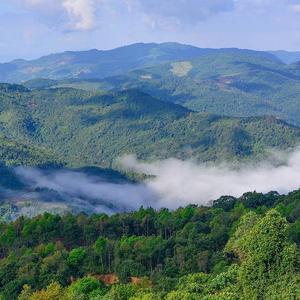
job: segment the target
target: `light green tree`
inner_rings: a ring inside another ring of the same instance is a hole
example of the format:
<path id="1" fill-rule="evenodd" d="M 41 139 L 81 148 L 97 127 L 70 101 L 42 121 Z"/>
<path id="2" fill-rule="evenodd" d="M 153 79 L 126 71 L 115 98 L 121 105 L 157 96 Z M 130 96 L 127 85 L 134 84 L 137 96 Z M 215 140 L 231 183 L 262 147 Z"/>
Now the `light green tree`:
<path id="1" fill-rule="evenodd" d="M 259 218 L 253 213 L 249 213 L 242 218 L 240 225 L 225 248 L 227 252 L 232 252 L 240 259 L 240 265 L 238 272 L 237 281 L 241 291 L 241 298 L 248 299 L 296 299 L 300 296 L 299 291 L 300 278 L 297 269 L 299 263 L 296 245 L 289 242 L 287 236 L 288 222 L 274 209 L 268 212 L 264 217 Z"/>

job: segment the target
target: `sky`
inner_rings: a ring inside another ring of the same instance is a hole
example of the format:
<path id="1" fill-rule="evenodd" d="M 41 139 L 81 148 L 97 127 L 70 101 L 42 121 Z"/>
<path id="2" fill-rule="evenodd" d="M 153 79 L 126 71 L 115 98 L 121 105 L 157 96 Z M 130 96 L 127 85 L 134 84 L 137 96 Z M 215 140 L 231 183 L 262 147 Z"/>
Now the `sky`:
<path id="1" fill-rule="evenodd" d="M 283 49 L 293 51 L 300 51 L 300 0 L 0 0 L 0 61 L 7 61 L 18 58 L 33 59 L 47 54 L 69 50 L 109 49 L 137 42 L 161 42 L 172 41 L 212 48 L 233 47 L 263 50 L 272 50 Z"/>

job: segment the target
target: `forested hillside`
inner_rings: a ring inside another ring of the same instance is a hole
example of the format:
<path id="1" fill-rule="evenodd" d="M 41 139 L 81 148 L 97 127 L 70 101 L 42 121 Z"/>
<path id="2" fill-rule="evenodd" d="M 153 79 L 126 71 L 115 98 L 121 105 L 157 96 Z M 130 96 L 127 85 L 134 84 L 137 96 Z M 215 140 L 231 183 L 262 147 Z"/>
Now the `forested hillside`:
<path id="1" fill-rule="evenodd" d="M 174 157 L 183 159 L 193 157 L 202 161 L 214 160 L 237 159 L 262 156 L 267 148 L 285 149 L 298 143 L 300 130 L 273 117 L 251 118 L 232 118 L 203 113 L 196 113 L 173 103 L 163 102 L 137 90 L 132 90 L 110 93 L 89 92 L 67 88 L 35 90 L 31 91 L 19 86 L 4 85 L 0 91 L 0 122 L 1 132 L 13 140 L 49 149 L 57 154 L 58 160 L 73 166 L 96 165 L 104 167 L 112 167 L 116 159 L 125 154 L 136 154 L 138 158 L 147 160 Z"/>
<path id="2" fill-rule="evenodd" d="M 300 124 L 299 114 L 300 100 L 300 69 L 297 63 L 288 65 L 269 57 L 261 56 L 241 51 L 229 50 L 225 53 L 221 52 L 206 55 L 189 60 L 184 60 L 134 71 L 115 77 L 110 77 L 100 81 L 93 80 L 85 81 L 55 82 L 56 86 L 64 86 L 75 87 L 88 90 L 102 89 L 120 89 L 137 88 L 161 100 L 180 104 L 193 110 L 230 116 L 245 117 L 263 115 L 274 115 L 295 124 Z"/>
<path id="3" fill-rule="evenodd" d="M 275 51 L 270 51 L 270 53 L 274 55 L 282 61 L 288 64 L 295 63 L 300 61 L 300 52 L 298 51 L 294 52 L 282 50 L 279 50 Z"/>
<path id="4" fill-rule="evenodd" d="M 212 207 L 189 206 L 173 211 L 162 209 L 158 211 L 142 208 L 136 212 L 116 214 L 110 217 L 104 214 L 88 216 L 84 214 L 59 216 L 46 214 L 30 219 L 22 217 L 14 222 L 0 225 L 0 294 L 4 300 L 67 299 L 169 299 L 298 299 L 300 295 L 299 284 L 299 251 L 297 247 L 300 243 L 299 222 L 300 191 L 296 191 L 285 196 L 272 192 L 267 194 L 247 193 L 240 198 L 222 197 L 213 203 Z"/>
<path id="5" fill-rule="evenodd" d="M 33 146 L 29 144 L 19 142 L 0 135 L 0 161 L 4 162 L 8 166 L 26 165 L 29 166 L 40 166 L 44 167 L 49 166 L 58 166 L 63 164 L 54 153 L 42 147 Z"/>
<path id="6" fill-rule="evenodd" d="M 22 82 L 30 88 L 71 87 L 90 91 L 103 90 L 138 89 L 160 100 L 179 104 L 196 111 L 228 116 L 243 117 L 269 115 L 276 116 L 296 125 L 300 125 L 299 112 L 299 95 L 300 69 L 297 61 L 298 53 L 278 51 L 268 52 L 239 49 L 207 49 L 173 43 L 154 44 L 156 43 L 144 44 L 140 43 L 105 51 L 94 50 L 78 52 L 68 52 L 49 55 L 33 61 L 18 60 L 5 64 L 0 64 L 0 81 L 13 82 Z"/>

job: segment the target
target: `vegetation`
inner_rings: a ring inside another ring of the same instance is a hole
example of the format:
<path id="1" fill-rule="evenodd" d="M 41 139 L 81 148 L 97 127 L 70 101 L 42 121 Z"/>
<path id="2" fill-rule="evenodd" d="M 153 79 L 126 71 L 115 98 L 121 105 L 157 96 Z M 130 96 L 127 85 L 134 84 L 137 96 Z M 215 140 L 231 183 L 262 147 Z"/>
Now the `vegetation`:
<path id="1" fill-rule="evenodd" d="M 232 49 L 203 49 L 192 46 L 175 43 L 161 43 L 163 44 L 150 43 L 146 44 L 142 43 L 138 43 L 106 51 L 101 51 L 94 49 L 87 51 L 69 51 L 57 54 L 53 54 L 30 61 L 26 61 L 21 59 L 6 63 L 0 64 L 0 81 L 15 83 L 38 78 L 53 79 L 51 80 L 76 78 L 83 79 L 97 79 L 120 74 L 136 69 L 173 61 L 190 59 L 196 57 L 218 52 L 225 53 L 229 51 L 248 53 L 265 57 L 276 59 L 274 55 L 266 52 Z"/>
<path id="2" fill-rule="evenodd" d="M 56 154 L 48 150 L 43 147 L 33 146 L 27 143 L 17 142 L 6 137 L 0 135 L 0 161 L 4 162 L 8 166 L 25 165 L 30 166 L 53 167 L 62 165 L 62 162 L 59 161 Z"/>
<path id="3" fill-rule="evenodd" d="M 189 206 L 172 211 L 165 209 L 157 211 L 150 208 L 143 208 L 135 212 L 117 214 L 110 217 L 104 214 L 88 216 L 84 214 L 59 216 L 46 213 L 31 219 L 21 217 L 14 222 L 0 224 L 0 291 L 3 299 L 181 299 L 299 299 L 300 293 L 299 253 L 297 247 L 300 243 L 299 225 L 300 189 L 285 196 L 272 192 L 267 194 L 247 193 L 240 198 L 228 197 L 221 197 L 210 207 Z"/>
<path id="4" fill-rule="evenodd" d="M 239 198 L 224 196 L 213 202 L 211 207 L 190 205 L 173 211 L 164 208 L 157 210 L 142 207 L 137 211 L 114 214 L 89 214 L 89 204 L 83 196 L 76 200 L 71 193 L 35 187 L 19 179 L 13 168 L 20 165 L 37 166 L 49 173 L 63 166 L 90 175 L 98 175 L 110 182 L 129 183 L 129 178 L 109 168 L 118 169 L 116 159 L 125 154 L 136 154 L 139 159 L 152 160 L 173 157 L 184 159 L 192 157 L 200 161 L 256 159 L 266 156 L 268 148 L 287 149 L 298 144 L 300 136 L 300 118 L 299 91 L 300 72 L 299 63 L 285 65 L 271 53 L 233 49 L 204 49 L 171 43 L 159 44 L 137 44 L 108 51 L 65 52 L 30 61 L 19 60 L 0 65 L 0 80 L 18 82 L 29 79 L 24 85 L 0 83 L 0 300 L 199 300 L 225 299 L 229 300 L 300 299 L 300 189 L 283 196 L 274 191 L 264 194 L 253 192 L 246 193 Z M 287 59 L 287 53 L 274 53 Z"/>
<path id="5" fill-rule="evenodd" d="M 0 64 L 0 81 L 11 82 L 19 82 L 30 79 L 42 78 L 51 79 L 86 78 L 102 78 L 107 76 L 116 75 L 134 69 L 180 59 L 185 57 L 190 58 L 201 54 L 203 50 L 196 47 L 171 43 L 156 44 L 152 43 L 148 44 L 139 43 L 107 51 L 99 51 L 95 49 L 87 51 L 69 51 L 62 53 L 54 54 L 31 61 L 20 60 L 16 60 L 9 63 Z"/>
<path id="6" fill-rule="evenodd" d="M 183 159 L 193 157 L 202 161 L 246 158 L 262 156 L 267 148 L 275 148 L 282 149 L 294 146 L 299 140 L 299 129 L 272 117 L 252 118 L 247 119 L 223 117 L 207 114 L 193 112 L 179 105 L 159 101 L 146 94 L 133 90 L 105 94 L 67 88 L 26 91 L 22 92 L 19 88 L 15 91 L 5 89 L 0 90 L 0 123 L 1 131 L 11 139 L 28 145 L 35 145 L 27 151 L 34 152 L 35 147 L 43 147 L 51 150 L 56 156 L 58 161 L 67 162 L 70 166 L 81 165 L 95 165 L 105 167 L 115 167 L 115 160 L 125 154 L 136 154 L 139 158 L 147 160 L 171 157 L 175 157 Z M 18 162 L 18 158 L 10 149 L 9 154 L 3 155 L 3 160 L 10 163 Z M 27 164 L 30 156 L 22 162 Z M 47 158 L 43 153 L 40 158 Z"/>
<path id="7" fill-rule="evenodd" d="M 126 74 L 95 81 L 82 81 L 56 82 L 56 86 L 70 86 L 86 90 L 121 89 L 136 88 L 151 95 L 156 98 L 161 100 L 179 104 L 193 110 L 229 116 L 242 117 L 265 115 L 274 115 L 295 124 L 300 125 L 299 113 L 300 101 L 299 92 L 300 72 L 299 64 L 287 65 L 271 57 L 266 57 L 257 53 L 229 50 L 202 56 L 185 61 L 166 64 L 132 71 Z"/>

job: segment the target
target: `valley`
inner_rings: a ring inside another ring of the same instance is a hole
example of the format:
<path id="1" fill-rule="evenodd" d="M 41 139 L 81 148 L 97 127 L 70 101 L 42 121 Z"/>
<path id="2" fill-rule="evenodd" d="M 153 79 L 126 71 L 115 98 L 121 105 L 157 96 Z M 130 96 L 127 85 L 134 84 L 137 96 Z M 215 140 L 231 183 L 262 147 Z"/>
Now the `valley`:
<path id="1" fill-rule="evenodd" d="M 300 165 L 299 143 L 300 139 L 300 71 L 297 53 L 269 52 L 238 49 L 204 49 L 175 43 L 151 44 L 140 43 L 106 51 L 94 50 L 53 54 L 33 61 L 17 60 L 0 65 L 0 133 L 0 299 L 37 300 L 105 300 L 252 299 L 296 299 L 299 294 L 298 248 L 300 244 L 299 225 L 300 198 L 298 176 Z"/>

